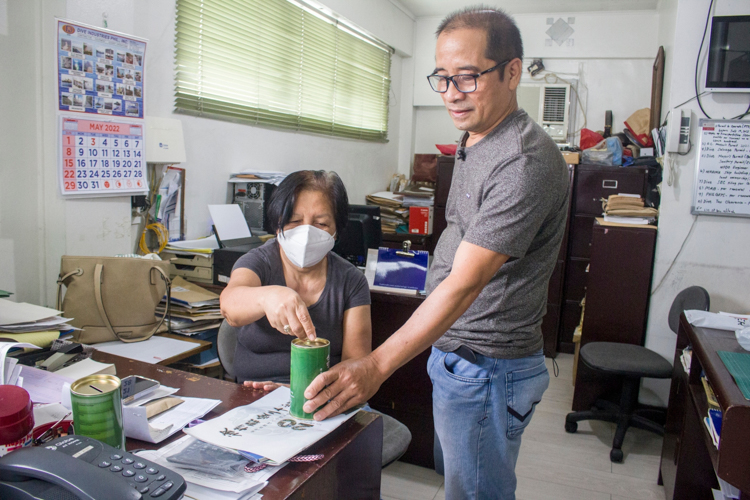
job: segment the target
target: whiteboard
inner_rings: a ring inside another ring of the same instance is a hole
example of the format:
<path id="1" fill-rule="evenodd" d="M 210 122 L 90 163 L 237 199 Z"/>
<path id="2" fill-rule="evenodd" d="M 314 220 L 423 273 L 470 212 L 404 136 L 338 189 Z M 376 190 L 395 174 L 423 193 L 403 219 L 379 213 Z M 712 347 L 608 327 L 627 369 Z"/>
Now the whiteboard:
<path id="1" fill-rule="evenodd" d="M 735 120 L 713 120 L 701 119 L 699 123 L 700 135 L 700 143 L 695 177 L 693 201 L 691 213 L 697 215 L 714 215 L 750 217 L 750 122 Z"/>

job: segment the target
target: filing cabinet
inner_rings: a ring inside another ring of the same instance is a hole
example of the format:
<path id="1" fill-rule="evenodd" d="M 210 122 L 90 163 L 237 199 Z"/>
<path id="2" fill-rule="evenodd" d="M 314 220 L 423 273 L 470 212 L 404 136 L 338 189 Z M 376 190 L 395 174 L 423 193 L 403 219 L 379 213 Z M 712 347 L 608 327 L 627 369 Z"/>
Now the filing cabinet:
<path id="1" fill-rule="evenodd" d="M 583 164 L 574 166 L 573 189 L 565 265 L 565 274 L 560 316 L 557 349 L 561 352 L 574 353 L 573 332 L 581 319 L 581 301 L 586 294 L 587 272 L 591 257 L 592 234 L 596 217 L 601 217 L 603 212 L 602 201 L 612 194 L 634 194 L 645 198 L 648 187 L 648 170 L 643 167 L 607 167 Z"/>

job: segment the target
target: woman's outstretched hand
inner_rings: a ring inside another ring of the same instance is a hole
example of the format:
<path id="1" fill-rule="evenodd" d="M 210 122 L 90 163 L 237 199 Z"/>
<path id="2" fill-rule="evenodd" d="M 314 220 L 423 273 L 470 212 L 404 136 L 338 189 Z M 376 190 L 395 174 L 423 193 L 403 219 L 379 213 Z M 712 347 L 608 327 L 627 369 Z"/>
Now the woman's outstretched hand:
<path id="1" fill-rule="evenodd" d="M 256 390 L 262 390 L 266 392 L 270 392 L 278 388 L 283 386 L 288 388 L 289 384 L 276 383 L 271 381 L 246 381 L 242 384 L 246 387 L 251 387 Z"/>
<path id="2" fill-rule="evenodd" d="M 304 339 L 315 340 L 316 332 L 307 308 L 304 302 L 297 292 L 290 288 L 282 286 L 268 286 L 263 301 L 263 306 L 266 317 L 272 327 L 284 334 Z"/>

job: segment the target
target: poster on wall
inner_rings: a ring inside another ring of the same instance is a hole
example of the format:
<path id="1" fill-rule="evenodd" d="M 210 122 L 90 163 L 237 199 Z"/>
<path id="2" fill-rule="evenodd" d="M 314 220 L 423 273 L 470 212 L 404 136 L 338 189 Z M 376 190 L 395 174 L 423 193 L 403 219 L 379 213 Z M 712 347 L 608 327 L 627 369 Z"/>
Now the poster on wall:
<path id="1" fill-rule="evenodd" d="M 59 130 L 58 175 L 62 194 L 67 197 L 96 196 L 116 196 L 142 194 L 147 191 L 144 135 L 144 123 L 129 122 L 116 118 L 59 116 Z"/>
<path id="2" fill-rule="evenodd" d="M 58 86 L 58 110 L 135 118 L 143 118 L 146 41 L 132 36 L 65 20 L 57 19 L 57 31 L 56 42 Z"/>

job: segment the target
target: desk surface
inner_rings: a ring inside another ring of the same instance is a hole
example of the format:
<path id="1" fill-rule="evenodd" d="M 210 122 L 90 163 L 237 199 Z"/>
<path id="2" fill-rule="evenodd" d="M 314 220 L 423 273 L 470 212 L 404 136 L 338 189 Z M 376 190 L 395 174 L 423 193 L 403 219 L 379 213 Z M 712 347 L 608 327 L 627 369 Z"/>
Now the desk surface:
<path id="1" fill-rule="evenodd" d="M 380 479 L 382 436 L 382 420 L 375 414 L 361 411 L 332 433 L 310 448 L 310 453 L 323 454 L 324 460 L 313 463 L 290 463 L 271 478 L 268 485 L 261 491 L 265 500 L 293 498 L 318 499 L 343 498 L 380 498 Z M 248 404 L 262 397 L 265 393 L 233 383 L 206 377 L 163 366 L 149 364 L 97 351 L 93 356 L 96 361 L 115 364 L 118 377 L 136 374 L 157 380 L 167 386 L 180 388 L 176 396 L 201 397 L 219 399 L 223 402 L 204 418 L 214 418 L 235 407 Z M 181 437 L 182 433 L 177 433 L 161 443 L 155 444 L 127 438 L 126 449 L 156 449 Z"/>

